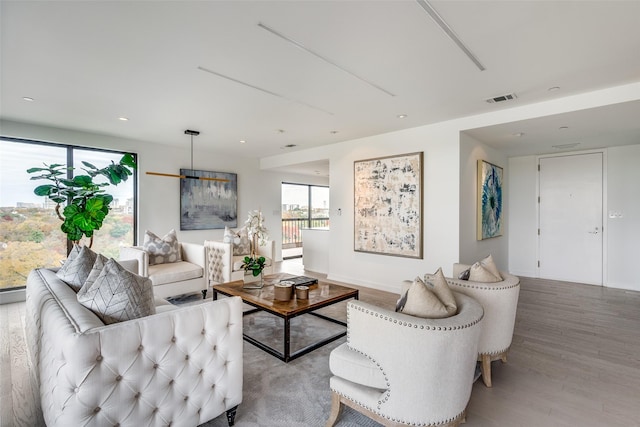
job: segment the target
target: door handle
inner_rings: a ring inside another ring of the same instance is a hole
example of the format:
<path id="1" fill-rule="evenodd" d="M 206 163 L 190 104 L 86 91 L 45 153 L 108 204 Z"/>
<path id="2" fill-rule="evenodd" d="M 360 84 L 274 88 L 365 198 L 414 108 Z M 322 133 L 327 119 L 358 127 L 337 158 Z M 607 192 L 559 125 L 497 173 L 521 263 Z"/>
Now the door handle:
<path id="1" fill-rule="evenodd" d="M 597 227 L 595 227 L 595 230 L 591 232 L 587 232 L 590 234 L 598 234 L 599 232 L 599 228 Z"/>

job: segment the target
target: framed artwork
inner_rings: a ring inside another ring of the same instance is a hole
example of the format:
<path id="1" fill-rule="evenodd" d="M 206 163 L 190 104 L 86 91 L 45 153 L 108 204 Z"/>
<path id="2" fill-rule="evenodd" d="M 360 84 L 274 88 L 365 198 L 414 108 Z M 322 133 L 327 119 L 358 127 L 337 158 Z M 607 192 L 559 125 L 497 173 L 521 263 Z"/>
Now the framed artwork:
<path id="1" fill-rule="evenodd" d="M 354 251 L 414 258 L 423 258 L 422 227 L 422 194 L 423 172 L 423 152 L 363 160 L 354 162 Z"/>
<path id="2" fill-rule="evenodd" d="M 180 179 L 180 230 L 222 229 L 226 227 L 237 227 L 237 174 L 233 173 L 214 172 L 185 169 L 180 169 L 180 175 L 213 178 L 227 179 L 227 182 L 184 178 Z"/>
<path id="3" fill-rule="evenodd" d="M 478 160 L 477 173 L 477 181 L 478 185 L 477 196 L 477 240 L 481 240 L 501 236 L 502 232 L 503 208 L 503 168 L 482 160 Z"/>

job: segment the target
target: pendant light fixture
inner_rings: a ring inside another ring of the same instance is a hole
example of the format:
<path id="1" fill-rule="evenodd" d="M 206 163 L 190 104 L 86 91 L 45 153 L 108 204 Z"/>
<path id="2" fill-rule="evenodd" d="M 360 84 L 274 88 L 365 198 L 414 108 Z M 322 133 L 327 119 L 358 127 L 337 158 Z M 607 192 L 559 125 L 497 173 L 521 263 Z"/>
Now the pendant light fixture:
<path id="1" fill-rule="evenodd" d="M 192 175 L 185 175 L 173 174 L 154 172 L 146 172 L 146 174 L 150 175 L 188 179 L 202 180 L 224 182 L 229 182 L 229 180 L 221 178 L 201 177 L 196 176 Z M 193 165 L 193 137 L 198 135 L 201 133 L 198 131 L 188 129 L 184 131 L 185 134 L 190 135 L 191 143 L 191 171 L 194 172 Z"/>

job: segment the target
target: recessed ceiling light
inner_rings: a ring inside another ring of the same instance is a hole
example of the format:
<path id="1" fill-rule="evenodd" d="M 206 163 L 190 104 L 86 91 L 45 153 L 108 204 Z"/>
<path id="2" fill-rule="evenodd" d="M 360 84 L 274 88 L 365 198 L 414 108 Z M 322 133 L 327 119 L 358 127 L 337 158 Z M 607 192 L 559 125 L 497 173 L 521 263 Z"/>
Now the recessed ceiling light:
<path id="1" fill-rule="evenodd" d="M 283 129 L 278 129 L 275 131 L 281 134 L 286 132 L 285 131 L 284 129 Z"/>
<path id="2" fill-rule="evenodd" d="M 515 137 L 521 137 L 525 135 L 523 132 L 518 132 L 510 134 Z"/>
<path id="3" fill-rule="evenodd" d="M 334 130 L 330 131 L 331 134 L 336 134 L 340 131 Z"/>
<path id="4" fill-rule="evenodd" d="M 298 146 L 295 144 L 288 144 L 286 145 L 281 147 L 281 149 L 287 149 L 292 148 Z"/>
<path id="5" fill-rule="evenodd" d="M 241 144 L 245 144 L 246 142 L 246 140 L 241 140 L 239 141 Z"/>
<path id="6" fill-rule="evenodd" d="M 125 117 L 119 117 L 118 119 L 121 121 L 129 121 L 129 119 Z"/>
<path id="7" fill-rule="evenodd" d="M 25 101 L 32 102 L 35 100 L 33 98 L 29 97 L 23 97 L 24 102 Z"/>
<path id="8" fill-rule="evenodd" d="M 560 129 L 558 130 L 566 130 L 570 128 L 567 126 L 562 126 L 558 128 Z"/>
<path id="9" fill-rule="evenodd" d="M 400 114 L 396 116 L 398 117 L 396 118 L 403 119 L 407 117 L 409 116 L 405 114 Z"/>
<path id="10" fill-rule="evenodd" d="M 561 88 L 558 86 L 555 86 L 548 88 L 548 92 L 549 90 L 550 92 L 559 90 Z"/>

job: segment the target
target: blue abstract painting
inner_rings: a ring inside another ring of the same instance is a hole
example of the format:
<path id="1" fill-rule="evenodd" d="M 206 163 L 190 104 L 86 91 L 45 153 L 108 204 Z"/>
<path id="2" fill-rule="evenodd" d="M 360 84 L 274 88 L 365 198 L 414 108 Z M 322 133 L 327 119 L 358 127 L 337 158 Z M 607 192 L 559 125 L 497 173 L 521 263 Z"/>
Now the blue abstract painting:
<path id="1" fill-rule="evenodd" d="M 478 160 L 478 200 L 477 223 L 477 240 L 482 240 L 502 235 L 503 199 L 503 169 L 497 166 L 483 160 Z"/>

